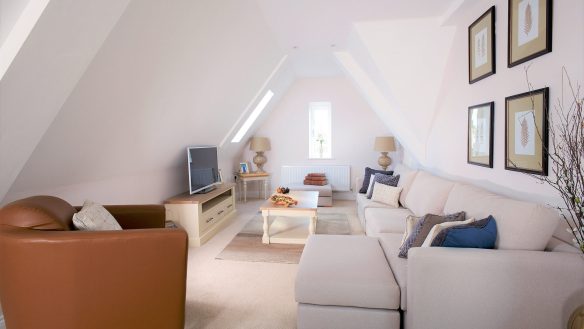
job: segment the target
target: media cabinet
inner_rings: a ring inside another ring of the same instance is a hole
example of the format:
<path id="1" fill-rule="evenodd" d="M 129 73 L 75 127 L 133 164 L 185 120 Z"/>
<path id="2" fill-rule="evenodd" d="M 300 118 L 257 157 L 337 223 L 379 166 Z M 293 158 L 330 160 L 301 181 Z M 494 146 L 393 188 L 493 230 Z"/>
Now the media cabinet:
<path id="1" fill-rule="evenodd" d="M 166 211 L 166 220 L 171 220 L 181 225 L 187 232 L 190 246 L 200 246 L 206 242 L 228 224 L 228 220 L 235 211 L 235 195 L 234 184 L 221 184 L 213 191 L 203 194 L 195 194 L 191 195 L 187 192 L 178 195 L 170 198 L 164 202 Z"/>

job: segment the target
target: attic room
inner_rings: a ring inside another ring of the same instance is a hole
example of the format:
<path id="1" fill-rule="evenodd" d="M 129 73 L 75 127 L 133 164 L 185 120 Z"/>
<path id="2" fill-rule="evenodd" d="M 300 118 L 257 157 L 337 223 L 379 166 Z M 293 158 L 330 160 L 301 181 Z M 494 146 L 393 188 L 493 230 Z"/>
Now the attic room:
<path id="1" fill-rule="evenodd" d="M 577 0 L 296 0 L 100 0 L 0 0 L 0 328 L 90 329 L 95 328 L 267 328 L 407 328 L 555 328 L 584 329 L 584 91 L 584 2 Z"/>

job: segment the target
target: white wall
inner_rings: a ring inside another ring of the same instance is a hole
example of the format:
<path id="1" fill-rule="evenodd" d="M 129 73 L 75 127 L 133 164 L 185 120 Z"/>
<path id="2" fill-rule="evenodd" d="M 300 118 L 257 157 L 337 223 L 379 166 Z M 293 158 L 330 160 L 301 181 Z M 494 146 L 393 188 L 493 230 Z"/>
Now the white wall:
<path id="1" fill-rule="evenodd" d="M 246 106 L 253 98 L 283 55 L 266 26 L 255 3 L 236 0 L 221 1 L 207 0 L 201 1 L 179 0 L 168 2 L 145 0 L 132 2 L 82 77 L 13 184 L 4 202 L 33 194 L 45 193 L 60 196 L 74 204 L 80 204 L 87 198 L 103 203 L 156 203 L 187 189 L 185 148 L 189 145 L 219 145 Z M 239 149 L 226 147 L 220 156 L 220 164 L 230 166 Z"/>
<path id="2" fill-rule="evenodd" d="M 377 161 L 379 154 L 373 150 L 375 136 L 392 135 L 388 129 L 346 78 L 337 78 L 307 78 L 297 80 L 291 87 L 274 110 L 270 114 L 260 128 L 256 131 L 256 135 L 268 137 L 271 142 L 271 151 L 265 152 L 268 159 L 264 169 L 272 174 L 272 189 L 280 185 L 280 173 L 282 165 L 351 165 L 352 182 L 358 176 L 362 176 L 365 166 L 378 168 Z M 331 160 L 308 160 L 308 103 L 316 101 L 330 101 L 332 105 L 332 121 L 333 147 Z M 247 146 L 239 160 L 252 163 L 255 153 L 250 151 Z M 389 154 L 396 164 L 402 158 L 398 151 Z"/>
<path id="3" fill-rule="evenodd" d="M 427 157 L 430 170 L 451 177 L 471 181 L 495 191 L 521 198 L 529 198 L 552 203 L 557 199 L 555 192 L 548 187 L 537 183 L 525 174 L 504 170 L 505 152 L 505 97 L 528 91 L 525 75 L 525 67 L 529 66 L 529 78 L 535 89 L 546 87 L 550 87 L 550 107 L 561 97 L 561 68 L 565 65 L 573 81 L 584 83 L 584 45 L 581 41 L 584 34 L 584 2 L 579 0 L 554 1 L 553 35 L 553 51 L 526 63 L 507 69 L 507 0 L 476 2 L 457 13 L 450 20 L 457 28 L 454 44 L 449 57 L 445 75 L 439 95 L 440 101 L 436 109 L 435 119 L 427 144 Z M 467 27 L 494 3 L 496 7 L 496 60 L 497 70 L 496 74 L 471 85 L 468 84 L 468 50 Z M 466 163 L 467 107 L 491 101 L 495 101 L 494 169 L 470 165 Z"/>

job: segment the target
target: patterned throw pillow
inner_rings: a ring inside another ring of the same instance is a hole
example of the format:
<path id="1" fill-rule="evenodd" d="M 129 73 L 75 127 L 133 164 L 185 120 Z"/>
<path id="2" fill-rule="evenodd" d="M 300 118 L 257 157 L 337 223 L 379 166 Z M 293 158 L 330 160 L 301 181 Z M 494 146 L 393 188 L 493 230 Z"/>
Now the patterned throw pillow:
<path id="1" fill-rule="evenodd" d="M 434 225 L 446 222 L 455 221 L 465 221 L 465 212 L 460 212 L 453 214 L 442 216 L 430 214 L 424 215 L 417 224 L 414 230 L 402 245 L 399 250 L 399 257 L 403 258 L 407 258 L 408 252 L 410 248 L 415 247 L 420 247 L 423 243 L 430 231 Z"/>
<path id="2" fill-rule="evenodd" d="M 400 177 L 399 175 L 395 176 L 387 175 L 379 173 L 377 173 L 373 176 L 371 187 L 368 191 L 367 195 L 365 196 L 369 199 L 371 199 L 371 197 L 375 188 L 375 185 L 378 183 L 390 186 L 392 186 L 396 187 L 398 184 Z"/>
<path id="3" fill-rule="evenodd" d="M 399 198 L 402 188 L 400 187 L 396 187 L 383 184 L 377 184 L 373 192 L 372 197 L 372 201 L 383 203 L 395 208 L 399 208 Z"/>
<path id="4" fill-rule="evenodd" d="M 411 215 L 406 218 L 406 229 L 402 238 L 401 243 L 402 245 L 411 234 L 416 226 L 416 225 L 422 217 L 418 217 Z"/>
<path id="5" fill-rule="evenodd" d="M 73 224 L 78 230 L 89 231 L 123 230 L 115 219 L 103 206 L 88 200 L 84 204 L 81 210 L 77 213 L 73 215 Z"/>
<path id="6" fill-rule="evenodd" d="M 373 174 L 379 173 L 388 175 L 392 175 L 394 171 L 387 171 L 377 170 L 367 167 L 366 167 L 363 181 L 362 186 L 358 192 L 363 194 L 366 193 L 370 182 L 371 176 Z"/>
<path id="7" fill-rule="evenodd" d="M 466 248 L 471 248 L 494 249 L 497 236 L 497 227 L 495 219 L 491 216 L 468 224 L 451 227 L 444 230 L 438 234 L 431 244 L 431 246 Z"/>

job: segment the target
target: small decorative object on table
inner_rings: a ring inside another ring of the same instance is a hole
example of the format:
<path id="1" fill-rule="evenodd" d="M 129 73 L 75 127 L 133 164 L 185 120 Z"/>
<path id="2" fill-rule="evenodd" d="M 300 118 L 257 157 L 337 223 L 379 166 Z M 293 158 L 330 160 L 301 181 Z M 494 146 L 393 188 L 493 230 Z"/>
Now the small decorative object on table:
<path id="1" fill-rule="evenodd" d="M 276 193 L 283 194 L 288 194 L 290 191 L 291 190 L 287 187 L 279 187 L 276 189 Z"/>
<path id="2" fill-rule="evenodd" d="M 289 205 L 294 205 L 298 204 L 298 201 L 289 196 L 282 194 L 278 193 L 274 193 L 270 198 L 270 201 L 275 204 L 278 205 L 282 205 L 286 207 L 291 206 Z"/>

